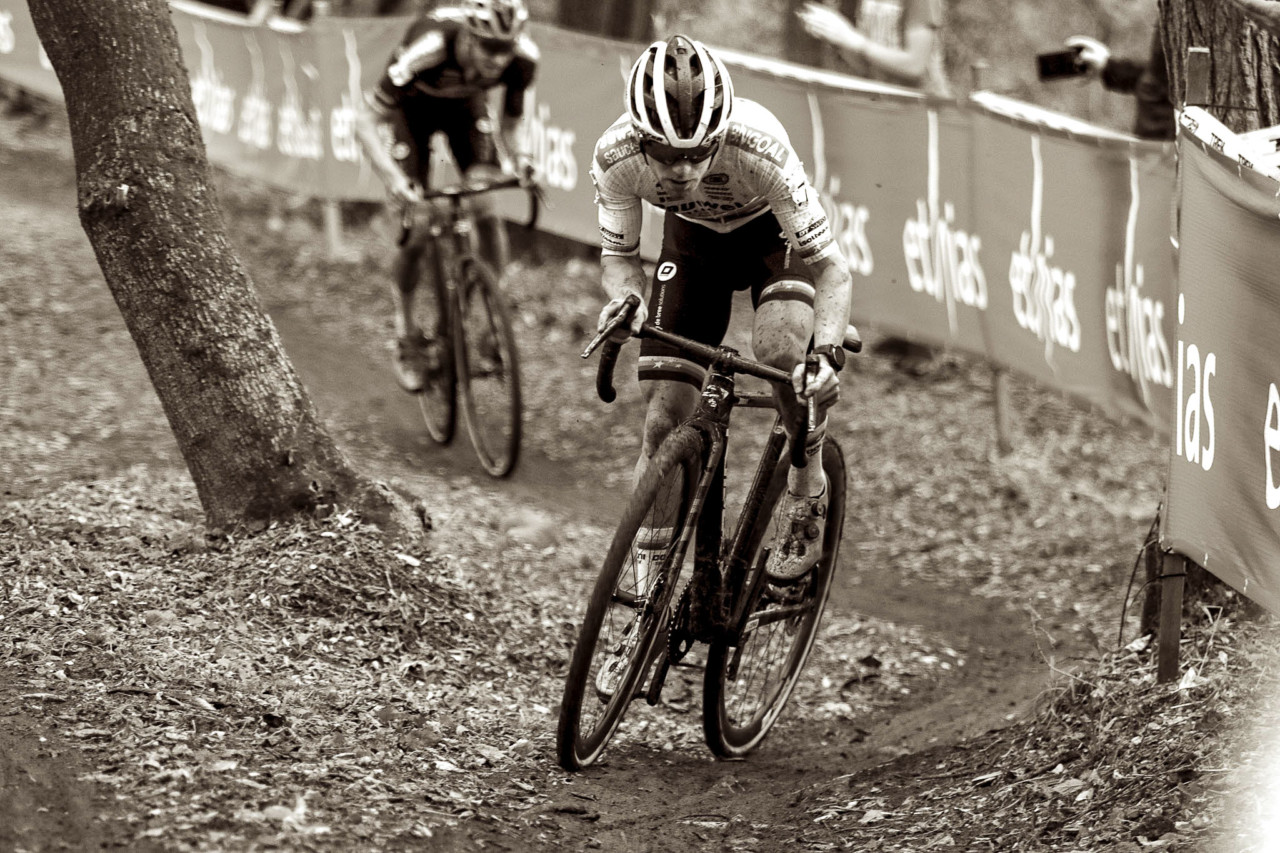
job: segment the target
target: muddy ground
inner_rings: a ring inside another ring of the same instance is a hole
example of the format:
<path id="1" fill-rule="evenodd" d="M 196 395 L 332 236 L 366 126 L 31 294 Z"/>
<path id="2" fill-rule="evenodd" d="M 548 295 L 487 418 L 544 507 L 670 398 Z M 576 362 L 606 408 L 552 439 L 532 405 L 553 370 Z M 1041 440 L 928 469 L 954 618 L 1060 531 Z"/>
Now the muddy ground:
<path id="1" fill-rule="evenodd" d="M 838 819 L 814 825 L 814 798 L 853 776 L 925 756 L 939 767 L 974 739 L 1025 719 L 1064 674 L 1133 639 L 1136 598 L 1121 629 L 1131 571 L 1159 497 L 1164 451 L 1152 437 L 1014 380 L 1014 452 L 996 453 L 989 369 L 949 353 L 928 377 L 908 378 L 874 355 L 860 357 L 845 378 L 847 392 L 834 428 L 850 459 L 851 495 L 842 563 L 815 659 L 787 714 L 756 757 L 730 764 L 711 760 L 696 731 L 696 684 L 677 687 L 665 708 L 634 708 L 628 727 L 600 766 L 572 777 L 556 771 L 550 743 L 561 670 L 553 660 L 537 688 L 549 717 L 529 725 L 529 782 L 543 799 L 518 819 L 493 811 L 442 822 L 460 849 L 775 849 L 798 840 L 815 850 L 843 847 Z M 415 402 L 396 388 L 388 372 L 387 230 L 368 210 L 350 211 L 344 257 L 327 260 L 314 206 L 286 199 L 280 230 L 270 228 L 265 193 L 224 177 L 220 181 L 232 236 L 311 395 L 345 448 L 362 466 L 428 504 L 441 548 L 454 547 L 476 526 L 493 533 L 466 539 L 476 560 L 524 535 L 534 549 L 601 540 L 620 511 L 635 449 L 640 406 L 633 382 L 622 384 L 619 402 L 607 408 L 593 397 L 592 366 L 577 358 L 599 304 L 592 260 L 558 245 L 524 246 L 517 302 L 528 411 L 524 462 L 509 482 L 486 479 L 465 443 L 437 448 L 424 436 Z M 24 505 L 68 483 L 182 479 L 181 459 L 76 219 L 69 151 L 56 132 L 7 121 L 0 142 L 0 272 L 0 304 L 3 449 L 0 480 L 9 507 Z M 7 658 L 0 702 L 0 845 L 23 850 L 141 848 L 170 836 L 140 831 L 138 813 L 93 778 L 99 755 L 83 753 L 58 724 L 57 704 L 29 698 L 44 692 L 20 656 Z M 594 570 L 589 548 L 549 583 L 585 591 Z M 197 530 L 200 515 L 189 502 L 172 513 Z M 336 835 L 298 847 L 363 843 Z M 216 849 L 178 834 L 180 849 Z M 730 335 L 744 340 L 740 318 Z"/>

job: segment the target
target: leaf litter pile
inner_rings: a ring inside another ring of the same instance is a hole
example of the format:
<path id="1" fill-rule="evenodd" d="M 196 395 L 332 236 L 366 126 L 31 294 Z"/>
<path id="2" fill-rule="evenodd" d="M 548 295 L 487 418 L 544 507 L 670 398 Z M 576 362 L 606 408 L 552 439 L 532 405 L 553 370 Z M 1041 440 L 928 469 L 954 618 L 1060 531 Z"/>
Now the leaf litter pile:
<path id="1" fill-rule="evenodd" d="M 366 468 L 424 499 L 435 526 L 424 543 L 389 543 L 348 513 L 272 527 L 248 537 L 206 541 L 193 488 L 178 463 L 166 425 L 74 219 L 74 210 L 12 205 L 0 265 L 14 272 L 0 306 L 7 397 L 0 411 L 0 472 L 7 478 L 0 533 L 0 715 L 40 718 L 54 740 L 87 760 L 86 781 L 109 791 L 134 838 L 161 840 L 170 850 L 596 848 L 608 817 L 580 805 L 647 756 L 703 754 L 697 680 L 672 679 L 659 707 L 634 706 L 600 776 L 568 778 L 554 767 L 552 734 L 568 652 L 613 516 L 560 511 L 553 493 L 538 501 L 463 477 L 410 472 L 357 407 L 326 407 L 329 425 Z M 1153 650 L 1132 636 L 1139 593 L 1125 589 L 1161 485 L 1162 454 L 1153 443 L 1041 391 L 1014 382 L 1020 433 L 1012 455 L 991 454 L 990 371 L 950 356 L 930 379 L 908 383 L 877 358 L 855 359 L 836 427 L 850 456 L 855 512 L 846 526 L 846 558 L 855 586 L 889 574 L 907 589 L 953 585 L 971 601 L 1035 625 L 1035 649 L 1057 678 L 1028 715 L 956 744 L 885 752 L 879 760 L 740 803 L 723 828 L 699 830 L 706 850 L 1264 850 L 1280 797 L 1274 625 L 1230 596 L 1186 615 L 1180 684 L 1155 685 Z M 619 383 L 619 403 L 606 409 L 592 399 L 591 365 L 575 358 L 598 302 L 591 263 L 553 260 L 524 269 L 517 327 L 527 359 L 530 445 L 556 465 L 623 489 L 635 451 L 638 397 L 633 383 Z M 935 629 L 866 616 L 829 610 L 812 660 L 771 741 L 855 739 L 914 697 L 945 692 L 972 660 Z M 261 193 L 230 180 L 222 188 L 237 240 L 268 304 L 297 306 L 317 329 L 380 354 L 388 319 L 385 241 L 352 228 L 355 258 L 324 261 L 318 224 L 298 214 L 282 235 L 263 227 Z M 668 818 L 628 825 L 638 837 L 668 827 Z M 728 786 L 750 763 L 715 767 Z M 1118 651 L 1115 633 L 1126 606 L 1129 620 Z M 20 223 L 51 222 L 38 236 Z"/>

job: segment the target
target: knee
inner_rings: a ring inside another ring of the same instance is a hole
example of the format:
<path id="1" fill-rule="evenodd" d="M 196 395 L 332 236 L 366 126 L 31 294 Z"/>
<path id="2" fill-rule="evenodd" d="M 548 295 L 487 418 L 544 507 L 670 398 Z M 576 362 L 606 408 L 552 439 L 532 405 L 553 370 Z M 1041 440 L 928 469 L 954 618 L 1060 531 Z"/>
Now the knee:
<path id="1" fill-rule="evenodd" d="M 697 391 L 693 386 L 667 388 L 661 393 L 652 395 L 647 406 L 643 438 L 644 453 L 650 456 L 665 438 L 685 419 L 692 413 L 696 405 Z"/>
<path id="2" fill-rule="evenodd" d="M 757 359 L 766 364 L 777 369 L 789 371 L 804 358 L 807 341 L 801 339 L 801 335 L 788 333 L 765 336 L 758 340 L 753 348 Z"/>
<path id="3" fill-rule="evenodd" d="M 644 427 L 643 444 L 647 453 L 651 454 L 675 428 L 683 418 L 682 414 L 669 407 L 654 406 L 650 408 L 647 414 Z"/>

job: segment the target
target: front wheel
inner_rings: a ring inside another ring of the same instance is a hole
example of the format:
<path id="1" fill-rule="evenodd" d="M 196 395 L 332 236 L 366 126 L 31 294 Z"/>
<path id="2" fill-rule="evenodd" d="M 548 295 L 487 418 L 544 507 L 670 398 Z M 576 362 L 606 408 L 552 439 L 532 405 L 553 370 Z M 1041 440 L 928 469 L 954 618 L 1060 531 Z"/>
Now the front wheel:
<path id="1" fill-rule="evenodd" d="M 457 372 L 464 418 L 474 447 L 484 469 L 493 477 L 504 477 L 512 471 L 518 461 L 522 430 L 522 407 L 518 359 L 512 323 L 495 272 L 484 262 L 471 256 L 460 263 L 459 291 L 460 319 L 454 328 L 460 339 L 457 346 L 459 360 Z"/>
<path id="2" fill-rule="evenodd" d="M 652 659 L 666 623 L 679 572 L 681 532 L 694 521 L 688 516 L 702 465 L 702 434 L 688 426 L 678 428 L 662 443 L 628 503 L 591 595 L 568 670 L 557 732 L 557 757 L 562 767 L 573 772 L 596 762 L 620 723 Z"/>
<path id="3" fill-rule="evenodd" d="M 761 575 L 765 549 L 777 547 L 786 531 L 776 529 L 774 509 L 786 484 L 788 463 L 785 458 L 775 471 L 757 526 L 761 529 L 755 539 L 742 589 L 750 591 L 743 618 L 734 635 L 721 638 L 710 645 L 704 678 L 703 705 L 704 732 L 709 748 L 721 758 L 741 758 L 756 748 L 766 737 L 789 698 L 810 653 L 834 577 L 844 521 L 846 484 L 843 453 L 831 437 L 824 442 L 822 462 L 830 493 L 822 556 L 816 566 L 798 581 L 777 585 Z"/>
<path id="4" fill-rule="evenodd" d="M 431 278 L 423 276 L 413 303 L 413 312 L 416 325 L 424 334 L 422 355 L 425 361 L 423 387 L 417 398 L 428 435 L 436 444 L 449 445 L 455 436 L 457 419 L 457 375 L 454 348 L 454 312 L 449 303 L 451 297 L 445 285 L 442 271 L 437 268 Z M 424 259 L 424 263 L 434 263 L 434 259 Z"/>

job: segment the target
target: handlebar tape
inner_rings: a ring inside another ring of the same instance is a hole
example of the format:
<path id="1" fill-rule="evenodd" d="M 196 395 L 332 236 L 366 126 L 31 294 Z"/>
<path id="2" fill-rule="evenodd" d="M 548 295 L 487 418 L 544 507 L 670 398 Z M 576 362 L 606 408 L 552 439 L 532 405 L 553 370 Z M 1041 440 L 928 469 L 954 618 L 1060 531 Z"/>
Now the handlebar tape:
<path id="1" fill-rule="evenodd" d="M 608 340 L 603 343 L 597 372 L 596 384 L 597 394 L 604 403 L 612 403 L 616 398 L 616 391 L 613 386 L 613 373 L 616 362 L 621 349 L 621 343 L 613 340 Z"/>

